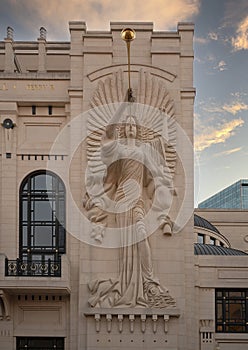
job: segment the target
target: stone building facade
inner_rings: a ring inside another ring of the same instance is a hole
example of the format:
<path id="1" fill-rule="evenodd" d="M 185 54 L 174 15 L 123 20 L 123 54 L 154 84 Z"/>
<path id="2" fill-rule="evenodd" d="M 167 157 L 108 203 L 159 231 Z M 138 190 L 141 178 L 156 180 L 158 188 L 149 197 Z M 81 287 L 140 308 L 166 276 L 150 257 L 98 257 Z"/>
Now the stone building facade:
<path id="1" fill-rule="evenodd" d="M 224 332 L 218 333 L 215 324 L 215 288 L 246 288 L 248 267 L 246 256 L 211 256 L 193 252 L 197 234 L 194 230 L 193 185 L 193 110 L 195 91 L 193 87 L 193 36 L 194 26 L 190 23 L 179 23 L 176 32 L 155 32 L 152 23 L 110 23 L 110 31 L 104 32 L 88 31 L 84 22 L 69 22 L 70 42 L 50 42 L 46 40 L 46 30 L 41 27 L 39 39 L 33 42 L 14 41 L 12 28 L 8 28 L 6 37 L 0 44 L 0 65 L 1 177 L 0 194 L 1 198 L 0 267 L 0 349 L 15 350 L 46 348 L 64 350 L 129 349 L 184 350 L 245 349 L 248 345 L 247 329 L 229 335 Z M 108 212 L 109 207 L 101 211 L 88 201 L 91 189 L 94 201 L 109 200 L 112 192 L 118 197 L 116 177 L 124 176 L 118 167 L 116 173 L 110 165 L 103 189 L 110 188 L 107 198 L 100 195 L 101 189 L 94 192 L 102 171 L 102 161 L 107 146 L 102 146 L 104 127 L 108 138 L 111 133 L 111 123 L 116 124 L 120 131 L 124 119 L 110 119 L 120 115 L 130 118 L 129 127 L 139 134 L 141 147 L 136 151 L 148 162 L 137 168 L 130 154 L 126 159 L 131 161 L 126 173 L 138 172 L 147 180 L 152 173 L 154 179 L 143 187 L 141 197 L 134 211 L 123 218 L 133 220 L 134 214 L 143 218 L 135 221 L 141 234 L 149 232 L 149 237 L 124 245 L 118 241 L 125 231 L 116 217 Z M 122 29 L 131 26 L 137 34 L 131 45 L 131 91 L 128 82 L 127 46 L 120 36 Z M 159 171 L 161 164 L 154 168 L 154 161 L 160 162 L 161 154 L 167 156 L 167 165 L 163 169 L 169 190 L 165 192 L 164 179 Z M 218 244 L 223 243 L 225 249 L 230 248 L 231 239 L 222 237 L 218 232 L 212 231 Z M 143 203 L 155 202 L 151 218 L 146 223 L 146 214 L 150 212 Z M 234 237 L 233 248 L 243 249 L 240 241 Z M 131 277 L 124 288 L 123 276 L 129 276 L 131 270 Z M 158 144 L 166 151 L 158 154 Z M 163 197 L 171 198 L 169 205 Z"/>

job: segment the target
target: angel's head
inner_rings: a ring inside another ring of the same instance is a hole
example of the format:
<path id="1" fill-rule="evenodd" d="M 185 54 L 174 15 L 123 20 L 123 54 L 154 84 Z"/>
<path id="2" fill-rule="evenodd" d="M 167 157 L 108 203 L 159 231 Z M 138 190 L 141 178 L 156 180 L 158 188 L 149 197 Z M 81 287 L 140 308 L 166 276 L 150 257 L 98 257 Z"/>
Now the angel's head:
<path id="1" fill-rule="evenodd" d="M 136 143 L 141 143 L 139 142 L 144 140 L 143 139 L 142 128 L 138 121 L 137 117 L 132 115 L 128 115 L 123 119 L 119 125 L 118 132 L 118 137 L 121 143 L 125 143 L 129 140 L 135 140 Z"/>
<path id="2" fill-rule="evenodd" d="M 137 124 L 135 118 L 132 116 L 128 116 L 125 122 L 125 134 L 126 138 L 136 138 L 137 134 Z"/>

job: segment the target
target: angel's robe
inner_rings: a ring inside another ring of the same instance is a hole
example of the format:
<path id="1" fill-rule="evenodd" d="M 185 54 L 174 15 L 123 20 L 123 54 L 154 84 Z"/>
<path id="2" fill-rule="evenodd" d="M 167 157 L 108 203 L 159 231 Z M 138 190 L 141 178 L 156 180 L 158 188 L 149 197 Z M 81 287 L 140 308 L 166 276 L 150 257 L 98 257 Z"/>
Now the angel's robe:
<path id="1" fill-rule="evenodd" d="M 161 305 L 165 301 L 173 304 L 173 300 L 161 286 L 158 280 L 154 275 L 150 246 L 144 222 L 144 218 L 146 214 L 147 204 L 152 198 L 152 194 L 146 193 L 148 185 L 152 177 L 152 175 L 164 181 L 159 165 L 154 163 L 160 156 L 151 158 L 151 154 L 156 148 L 150 149 L 145 143 L 138 146 L 131 147 L 121 144 L 116 141 L 109 141 L 102 146 L 102 160 L 108 167 L 112 166 L 110 176 L 111 179 L 109 189 L 115 203 L 116 233 L 121 235 L 120 260 L 120 269 L 118 278 L 108 281 L 104 280 L 93 281 L 90 286 L 93 296 L 89 301 L 92 306 L 111 307 L 145 307 L 153 305 L 157 302 Z M 159 191 L 165 186 L 166 182 L 164 182 Z M 162 199 L 166 193 L 160 193 Z M 163 294 L 163 301 L 160 301 Z M 150 300 L 154 298 L 157 300 Z"/>

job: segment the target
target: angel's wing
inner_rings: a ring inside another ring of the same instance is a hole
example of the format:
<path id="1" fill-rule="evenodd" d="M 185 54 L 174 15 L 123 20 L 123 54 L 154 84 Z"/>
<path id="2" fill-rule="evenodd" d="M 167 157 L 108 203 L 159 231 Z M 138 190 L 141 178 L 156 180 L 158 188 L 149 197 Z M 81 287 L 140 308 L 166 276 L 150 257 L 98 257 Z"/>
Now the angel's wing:
<path id="1" fill-rule="evenodd" d="M 123 82 L 123 77 L 122 70 L 114 73 L 104 81 L 100 81 L 90 103 L 92 109 L 89 112 L 89 116 L 87 122 L 87 154 L 89 170 L 94 174 L 105 171 L 106 166 L 102 163 L 100 154 L 101 150 L 101 140 L 105 131 L 106 127 L 110 122 L 115 114 L 120 113 L 125 97 Z"/>
<path id="2" fill-rule="evenodd" d="M 155 138 L 159 138 L 161 141 L 156 143 L 156 147 L 160 154 L 166 162 L 166 166 L 169 171 L 172 178 L 175 172 L 176 158 L 176 128 L 174 104 L 173 100 L 171 98 L 164 82 L 157 77 L 152 75 L 148 72 L 141 70 L 139 75 L 139 79 L 136 100 L 138 108 L 139 122 L 144 128 L 143 140 L 152 144 Z"/>
<path id="3" fill-rule="evenodd" d="M 134 92 L 135 102 L 131 102 L 131 114 L 135 115 L 139 125 L 143 126 L 142 142 L 151 142 L 156 137 L 163 137 L 164 143 L 161 147 L 161 154 L 165 159 L 172 175 L 174 173 L 176 160 L 176 152 L 175 148 L 176 142 L 176 128 L 174 114 L 174 105 L 163 81 L 157 77 L 152 75 L 144 70 L 140 70 L 139 74 L 138 85 Z M 112 121 L 115 114 L 121 114 L 126 109 L 126 114 L 128 113 L 127 102 L 124 102 L 126 93 L 124 90 L 123 73 L 120 71 L 114 73 L 104 81 L 100 81 L 91 100 L 91 108 L 87 123 L 87 147 L 88 169 L 93 176 L 101 177 L 105 171 L 106 167 L 101 160 L 101 140 L 107 125 Z"/>

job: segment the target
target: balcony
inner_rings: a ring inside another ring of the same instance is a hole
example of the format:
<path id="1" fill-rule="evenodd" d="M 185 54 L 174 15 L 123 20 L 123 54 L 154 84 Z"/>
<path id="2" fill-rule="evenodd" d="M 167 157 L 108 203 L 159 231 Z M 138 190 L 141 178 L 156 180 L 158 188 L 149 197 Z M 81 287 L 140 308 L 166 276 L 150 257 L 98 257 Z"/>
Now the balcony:
<path id="1" fill-rule="evenodd" d="M 47 261 L 40 260 L 24 261 L 20 259 L 10 260 L 7 258 L 5 260 L 5 276 L 24 276 L 37 277 L 35 276 L 44 277 L 61 277 L 61 259 L 57 260 L 48 259 Z"/>
<path id="2" fill-rule="evenodd" d="M 41 260 L 40 261 L 36 260 L 31 261 L 18 259 L 8 259 L 4 254 L 0 254 L 0 290 L 3 290 L 10 294 L 36 293 L 37 292 L 66 294 L 70 294 L 71 287 L 70 284 L 70 264 L 67 255 L 63 254 L 59 260 L 55 260 L 49 259 L 45 261 Z"/>

